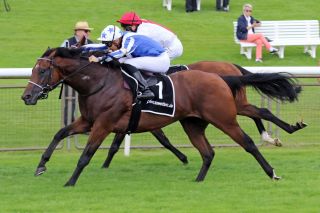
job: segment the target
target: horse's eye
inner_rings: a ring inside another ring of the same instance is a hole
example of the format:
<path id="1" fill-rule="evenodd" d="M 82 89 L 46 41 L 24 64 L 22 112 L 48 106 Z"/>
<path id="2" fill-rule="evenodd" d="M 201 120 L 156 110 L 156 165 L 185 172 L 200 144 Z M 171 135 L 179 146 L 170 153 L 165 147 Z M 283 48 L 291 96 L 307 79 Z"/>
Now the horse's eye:
<path id="1" fill-rule="evenodd" d="M 41 69 L 40 72 L 40 74 L 43 74 L 47 71 L 45 69 Z"/>

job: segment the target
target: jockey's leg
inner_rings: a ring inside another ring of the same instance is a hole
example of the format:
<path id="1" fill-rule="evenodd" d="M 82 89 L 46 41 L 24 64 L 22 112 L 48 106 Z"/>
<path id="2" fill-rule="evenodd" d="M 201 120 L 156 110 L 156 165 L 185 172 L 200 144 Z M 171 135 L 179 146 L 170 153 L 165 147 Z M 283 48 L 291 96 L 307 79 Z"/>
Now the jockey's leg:
<path id="1" fill-rule="evenodd" d="M 165 74 L 167 71 L 170 65 L 170 60 L 168 54 L 165 52 L 164 52 L 158 56 L 147 56 L 132 58 L 126 59 L 123 63 L 129 64 L 136 67 L 136 68 L 140 70 L 145 70 L 154 73 L 161 73 Z"/>
<path id="2" fill-rule="evenodd" d="M 180 40 L 176 37 L 175 37 L 169 45 L 165 47 L 165 51 L 167 52 L 170 59 L 171 60 L 175 59 L 179 57 L 183 54 L 183 46 Z"/>
<path id="3" fill-rule="evenodd" d="M 147 82 L 144 78 L 141 73 L 137 68 L 135 72 L 133 72 L 133 76 L 139 83 L 139 87 L 140 85 L 142 94 L 138 94 L 138 99 L 153 99 L 155 96 L 153 92 L 152 92 L 148 86 Z"/>
<path id="4" fill-rule="evenodd" d="M 129 64 L 124 63 L 126 64 L 121 65 L 126 68 L 124 69 L 129 72 L 138 82 L 139 90 L 141 93 L 140 92 L 137 96 L 138 99 L 153 99 L 155 96 L 153 92 L 149 89 L 147 82 L 144 78 L 139 70 L 135 67 Z"/>
<path id="5" fill-rule="evenodd" d="M 166 73 L 166 75 L 168 75 L 178 72 L 185 70 L 189 70 L 189 68 L 185 65 L 172 65 L 172 67 L 171 65 Z"/>
<path id="6" fill-rule="evenodd" d="M 149 90 L 146 80 L 143 77 L 138 69 L 142 70 L 146 70 L 155 73 L 162 73 L 164 74 L 168 69 L 170 65 L 170 60 L 168 54 L 164 52 L 158 56 L 147 56 L 132 58 L 127 58 L 123 63 L 128 64 L 134 67 L 131 72 L 134 78 L 136 78 L 141 84 L 145 90 L 140 98 L 141 99 L 145 99 L 150 97 L 145 97 L 146 95 L 150 95 L 151 90 Z M 154 96 L 153 92 L 152 95 Z"/>

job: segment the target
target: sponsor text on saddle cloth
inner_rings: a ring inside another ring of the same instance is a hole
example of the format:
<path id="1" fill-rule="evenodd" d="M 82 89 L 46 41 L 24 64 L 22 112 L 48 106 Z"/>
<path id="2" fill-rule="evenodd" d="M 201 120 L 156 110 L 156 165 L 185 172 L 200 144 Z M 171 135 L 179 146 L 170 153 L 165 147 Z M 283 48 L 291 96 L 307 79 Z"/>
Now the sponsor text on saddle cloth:
<path id="1" fill-rule="evenodd" d="M 141 100 L 141 111 L 161 115 L 173 117 L 175 112 L 175 93 L 173 84 L 170 77 L 163 75 L 155 75 L 150 77 L 153 85 L 148 87 L 155 93 L 155 98 L 151 100 Z M 122 69 L 121 69 L 125 80 L 128 84 L 131 90 L 133 90 L 133 95 L 136 96 L 138 85 L 137 81 Z"/>

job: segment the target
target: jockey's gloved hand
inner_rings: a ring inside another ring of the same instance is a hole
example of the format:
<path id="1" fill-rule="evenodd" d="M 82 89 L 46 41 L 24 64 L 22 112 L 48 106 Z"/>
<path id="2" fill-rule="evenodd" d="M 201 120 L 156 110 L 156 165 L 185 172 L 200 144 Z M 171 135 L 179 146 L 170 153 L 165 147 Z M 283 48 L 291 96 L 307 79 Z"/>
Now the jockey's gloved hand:
<path id="1" fill-rule="evenodd" d="M 91 55 L 88 60 L 90 61 L 88 62 L 100 62 L 99 57 L 97 57 L 93 55 Z"/>
<path id="2" fill-rule="evenodd" d="M 105 60 L 105 61 L 107 61 L 106 58 L 107 60 L 108 56 L 97 57 L 93 55 L 92 54 L 89 58 L 89 62 L 97 62 L 95 63 L 100 62 L 101 62 Z"/>

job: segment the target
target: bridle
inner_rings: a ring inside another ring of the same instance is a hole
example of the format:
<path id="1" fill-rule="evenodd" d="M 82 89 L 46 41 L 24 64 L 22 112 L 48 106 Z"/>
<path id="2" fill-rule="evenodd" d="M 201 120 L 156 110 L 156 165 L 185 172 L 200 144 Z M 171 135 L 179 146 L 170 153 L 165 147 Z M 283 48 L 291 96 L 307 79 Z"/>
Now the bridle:
<path id="1" fill-rule="evenodd" d="M 52 68 L 51 68 L 54 64 L 53 60 L 49 58 L 38 58 L 38 61 L 41 60 L 49 61 L 50 63 L 50 64 L 49 68 L 40 70 L 41 74 L 46 74 L 48 71 L 48 75 L 49 77 L 47 83 L 45 85 L 41 85 L 34 82 L 30 80 L 28 82 L 40 88 L 41 90 L 38 95 L 39 100 L 40 99 L 44 99 L 48 98 L 48 93 L 52 90 L 58 86 L 57 84 L 54 88 L 53 85 L 49 85 L 50 80 L 51 82 L 52 76 Z"/>
<path id="2" fill-rule="evenodd" d="M 43 69 L 40 70 L 41 73 L 44 74 L 48 72 L 48 77 L 49 75 L 48 81 L 43 85 L 38 84 L 30 80 L 28 82 L 40 88 L 41 90 L 38 95 L 38 98 L 41 99 L 47 99 L 48 97 L 48 93 L 56 88 L 56 87 L 65 82 L 65 80 L 75 75 L 91 64 L 91 62 L 86 63 L 84 66 L 82 66 L 72 73 L 70 75 L 66 76 L 62 79 L 52 85 L 48 84 L 51 82 L 52 78 L 52 73 L 53 67 L 56 67 L 60 69 L 61 70 L 63 70 L 63 68 L 54 62 L 54 60 L 49 58 L 43 57 L 37 59 L 39 60 L 37 61 L 42 60 L 49 61 L 50 63 L 50 64 L 49 68 Z"/>

